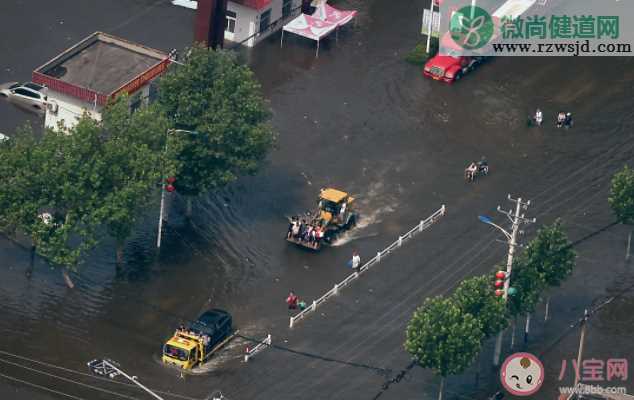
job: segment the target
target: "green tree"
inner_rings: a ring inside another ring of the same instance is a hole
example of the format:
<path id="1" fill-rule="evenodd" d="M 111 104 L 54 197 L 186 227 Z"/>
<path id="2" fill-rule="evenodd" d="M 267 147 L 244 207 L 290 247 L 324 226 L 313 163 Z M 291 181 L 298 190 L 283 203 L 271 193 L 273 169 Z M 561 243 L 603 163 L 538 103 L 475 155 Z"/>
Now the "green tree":
<path id="1" fill-rule="evenodd" d="M 0 179 L 11 183 L 0 195 L 0 218 L 10 231 L 20 230 L 30 237 L 39 254 L 48 259 L 52 264 L 67 267 L 63 271 L 67 282 L 72 286 L 66 270 L 76 268 L 83 254 L 96 243 L 95 230 L 99 224 L 95 211 L 99 203 L 98 188 L 101 181 L 100 172 L 103 164 L 99 158 L 100 139 L 94 128 L 94 121 L 82 120 L 73 130 L 73 135 L 68 135 L 63 131 L 48 132 L 38 141 L 30 130 L 22 130 L 0 147 L 0 159 L 2 163 L 0 170 Z M 45 214 L 51 214 L 50 221 L 46 222 L 40 217 Z"/>
<path id="2" fill-rule="evenodd" d="M 156 106 L 138 109 L 130 115 L 127 96 L 123 96 L 104 110 L 101 129 L 105 131 L 102 153 L 105 166 L 103 173 L 102 201 L 98 211 L 101 221 L 106 225 L 108 232 L 116 241 L 116 259 L 119 266 L 123 261 L 123 251 L 125 242 L 131 235 L 140 218 L 145 214 L 162 176 L 174 170 L 174 164 L 167 161 L 168 158 L 164 151 L 168 125 L 167 120 Z"/>
<path id="3" fill-rule="evenodd" d="M 460 307 L 463 312 L 470 314 L 479 321 L 485 338 L 489 338 L 504 329 L 508 324 L 507 308 L 503 300 L 499 297 L 495 296 L 492 286 L 492 278 L 488 276 L 484 275 L 469 278 L 462 281 L 452 296 L 453 301 Z"/>
<path id="4" fill-rule="evenodd" d="M 442 399 L 444 381 L 447 376 L 461 373 L 472 363 L 479 352 L 482 340 L 484 336 L 480 322 L 473 315 L 463 312 L 460 306 L 451 300 L 440 297 L 425 300 L 423 305 L 416 310 L 406 329 L 406 340 L 404 346 L 416 362 L 423 367 L 431 369 L 442 378 L 439 393 L 439 400 Z"/>
<path id="5" fill-rule="evenodd" d="M 19 129 L 11 139 L 0 142 L 0 179 L 3 183 L 3 188 L 0 192 L 0 228 L 4 233 L 12 235 L 18 230 L 23 230 L 32 223 L 39 210 L 47 202 L 43 195 L 45 189 L 40 181 L 38 164 L 43 160 L 38 159 L 41 155 L 36 146 L 37 142 L 29 126 Z"/>
<path id="6" fill-rule="evenodd" d="M 632 224 L 634 221 L 634 170 L 630 169 L 626 164 L 622 170 L 614 175 L 611 182 L 611 187 L 608 199 L 609 204 L 616 216 L 618 221 L 625 224 Z"/>
<path id="7" fill-rule="evenodd" d="M 187 215 L 191 215 L 191 196 L 195 196 L 234 181 L 240 173 L 252 174 L 256 172 L 275 141 L 275 134 L 268 123 L 270 112 L 262 95 L 260 86 L 247 66 L 240 65 L 233 54 L 227 51 L 215 51 L 196 45 L 190 49 L 183 61 L 184 65 L 175 65 L 159 80 L 159 104 L 176 127 L 183 126 L 200 133 L 194 137 L 184 134 L 178 157 L 179 165 L 175 186 L 178 192 L 188 197 Z"/>
<path id="8" fill-rule="evenodd" d="M 566 235 L 562 228 L 559 218 L 551 225 L 546 225 L 541 228 L 535 238 L 531 240 L 524 253 L 526 264 L 536 270 L 540 275 L 545 284 L 549 286 L 560 286 L 563 281 L 571 274 L 574 268 L 576 256 Z"/>
<path id="9" fill-rule="evenodd" d="M 539 301 L 541 293 L 545 287 L 545 283 L 542 276 L 534 266 L 528 263 L 526 257 L 523 253 L 514 263 L 510 282 L 510 286 L 516 290 L 514 294 L 508 296 L 509 311 L 511 316 L 516 317 L 534 312 L 535 308 Z"/>
<path id="10" fill-rule="evenodd" d="M 576 261 L 576 254 L 572 248 L 571 244 L 562 228 L 561 220 L 557 219 L 552 225 L 545 225 L 539 230 L 537 235 L 528 245 L 524 254 L 527 265 L 537 271 L 545 285 L 557 287 L 572 274 Z M 550 295 L 546 300 L 546 306 L 545 321 L 548 317 L 548 313 L 550 304 Z"/>
<path id="11" fill-rule="evenodd" d="M 19 230 L 30 236 L 38 252 L 53 264 L 75 270 L 85 253 L 97 243 L 99 228 L 104 225 L 117 243 L 117 262 L 121 264 L 123 245 L 147 207 L 163 173 L 173 172 L 176 164 L 173 155 L 164 151 L 168 125 L 167 120 L 156 107 L 143 108 L 130 115 L 127 96 L 123 96 L 104 110 L 102 122 L 97 122 L 85 114 L 75 126 L 47 132 L 41 139 L 36 139 L 30 130 L 24 130 L 10 140 L 0 144 L 0 179 L 11 183 L 10 189 L 0 192 L 0 221 L 5 231 Z M 39 218 L 44 212 L 51 215 L 50 221 Z"/>

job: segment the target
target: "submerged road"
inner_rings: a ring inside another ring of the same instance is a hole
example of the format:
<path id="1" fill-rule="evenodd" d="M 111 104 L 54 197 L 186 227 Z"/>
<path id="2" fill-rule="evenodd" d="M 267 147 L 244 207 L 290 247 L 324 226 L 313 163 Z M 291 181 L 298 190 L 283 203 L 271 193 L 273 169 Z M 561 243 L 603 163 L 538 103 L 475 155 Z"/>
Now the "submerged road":
<path id="1" fill-rule="evenodd" d="M 430 372 L 415 368 L 402 381 L 382 391 L 386 381 L 408 366 L 410 360 L 402 347 L 405 326 L 415 307 L 427 297 L 448 293 L 465 277 L 490 271 L 506 252 L 493 230 L 476 219 L 478 214 L 496 215 L 495 206 L 505 204 L 507 192 L 534 201 L 527 213 L 543 224 L 561 216 L 573 239 L 612 222 L 606 201 L 609 176 L 633 158 L 630 59 L 568 58 L 495 59 L 453 87 L 422 79 L 420 69 L 404 63 L 403 56 L 420 39 L 406 32 L 418 32 L 420 8 L 411 1 L 347 0 L 337 5 L 360 10 L 356 27 L 342 30 L 338 41 L 324 41 L 319 59 L 314 59 L 313 44 L 291 37 L 280 50 L 277 35 L 244 56 L 255 70 L 273 110 L 273 124 L 280 134 L 279 146 L 259 176 L 246 178 L 197 202 L 193 227 L 187 228 L 181 219 L 182 201 L 175 197 L 162 253 L 157 256 L 153 250 L 155 214 L 150 215 L 126 249 L 127 268 L 116 273 L 112 242 L 98 247 L 75 277 L 77 288 L 68 291 L 59 274 L 37 259 L 31 278 L 24 277 L 29 261 L 28 252 L 9 242 L 0 239 L 0 297 L 3 307 L 0 323 L 0 350 L 86 373 L 85 363 L 95 357 L 110 356 L 149 387 L 180 394 L 164 398 L 204 398 L 219 388 L 232 400 L 280 399 L 374 399 L 436 398 L 437 382 Z M 29 80 L 31 70 L 97 29 L 164 50 L 184 47 L 191 39 L 192 11 L 170 6 L 167 1 L 117 0 L 87 5 L 76 0 L 38 2 L 38 13 L 32 15 L 23 1 L 5 0 L 0 18 L 0 45 L 8 56 L 0 61 L 0 81 Z M 182 319 L 194 319 L 201 310 L 213 306 L 230 310 L 242 335 L 261 338 L 270 332 L 278 348 L 266 350 L 246 365 L 240 362 L 246 341 L 237 341 L 211 363 L 208 375 L 181 377 L 159 363 L 160 345 Z M 83 399 L 146 398 L 134 389 L 0 354 L 0 397 L 19 400 L 64 398 L 64 394 Z M 357 230 L 317 255 L 288 245 L 283 239 L 287 216 L 311 208 L 320 187 L 335 186 L 356 195 L 361 219 Z M 624 230 L 618 227 L 580 247 L 579 269 L 553 307 L 562 322 L 612 283 L 622 266 Z M 284 299 L 290 288 L 310 302 L 350 272 L 345 265 L 354 249 L 367 259 L 443 204 L 447 205 L 448 215 L 432 228 L 416 237 L 307 319 L 289 331 Z M 474 184 L 463 183 L 463 166 L 483 155 L 489 159 L 492 174 Z M 0 104 L 0 132 L 10 133 L 30 117 L 4 103 Z M 472 399 L 472 372 L 449 382 L 449 396 Z M 572 130 L 558 130 L 552 125 L 557 111 L 572 110 L 577 124 Z M 526 116 L 538 106 L 545 112 L 544 127 L 526 129 Z M 19 16 L 31 15 L 34 27 L 15 41 Z M 473 369 L 489 370 L 489 348 Z M 536 329 L 546 339 L 558 325 Z M 49 388 L 65 394 L 47 392 L 28 384 Z M 552 391 L 534 397 L 552 399 Z M 535 232 L 529 228 L 524 241 Z"/>

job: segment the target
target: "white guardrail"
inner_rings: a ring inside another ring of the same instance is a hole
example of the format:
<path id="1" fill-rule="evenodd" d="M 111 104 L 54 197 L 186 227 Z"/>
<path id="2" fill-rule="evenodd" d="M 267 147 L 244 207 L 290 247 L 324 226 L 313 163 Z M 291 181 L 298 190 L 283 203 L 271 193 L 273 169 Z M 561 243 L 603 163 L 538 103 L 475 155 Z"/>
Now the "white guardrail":
<path id="1" fill-rule="evenodd" d="M 376 256 L 371 259 L 360 267 L 359 270 L 354 272 L 337 284 L 323 295 L 317 299 L 313 300 L 312 304 L 294 316 L 290 317 L 289 327 L 292 329 L 296 322 L 305 318 L 310 313 L 316 311 L 317 307 L 333 296 L 338 294 L 339 290 L 347 286 L 356 279 L 363 273 L 370 269 L 373 265 L 377 264 L 394 250 L 402 245 L 406 241 L 430 227 L 445 214 L 446 210 L 445 204 L 442 207 L 426 219 L 422 221 L 403 235 L 399 236 L 399 238 L 382 251 L 377 252 Z"/>
<path id="2" fill-rule="evenodd" d="M 244 362 L 248 362 L 250 358 L 254 357 L 257 354 L 266 348 L 270 347 L 272 342 L 271 336 L 269 333 L 266 338 L 259 342 L 254 348 L 250 349 L 247 347 L 245 356 L 244 357 Z"/>

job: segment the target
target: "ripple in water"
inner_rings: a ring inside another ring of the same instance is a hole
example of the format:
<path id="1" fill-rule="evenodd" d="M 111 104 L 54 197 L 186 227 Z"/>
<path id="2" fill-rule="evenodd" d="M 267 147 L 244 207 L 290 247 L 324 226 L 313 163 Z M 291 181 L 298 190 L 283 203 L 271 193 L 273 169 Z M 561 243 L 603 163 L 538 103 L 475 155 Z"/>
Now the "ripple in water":
<path id="1" fill-rule="evenodd" d="M 238 361 L 243 362 L 246 348 L 256 346 L 253 342 L 245 339 L 239 335 L 261 339 L 265 336 L 260 328 L 256 326 L 250 326 L 236 331 L 236 336 L 215 353 L 212 356 L 209 360 L 202 365 L 197 366 L 190 370 L 184 370 L 172 365 L 163 364 L 162 359 L 162 355 L 158 353 L 153 354 L 152 358 L 157 363 L 186 375 L 203 375 L 210 374 L 220 369 L 227 363 L 233 361 Z"/>

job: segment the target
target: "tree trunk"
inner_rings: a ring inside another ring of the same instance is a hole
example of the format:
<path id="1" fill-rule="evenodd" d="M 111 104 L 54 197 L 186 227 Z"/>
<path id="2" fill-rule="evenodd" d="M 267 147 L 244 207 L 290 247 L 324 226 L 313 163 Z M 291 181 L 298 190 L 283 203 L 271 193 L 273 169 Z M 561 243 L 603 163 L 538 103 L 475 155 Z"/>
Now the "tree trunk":
<path id="1" fill-rule="evenodd" d="M 511 351 L 514 347 L 515 343 L 516 323 L 516 318 L 514 318 L 511 324 L 511 340 L 510 347 Z"/>
<path id="2" fill-rule="evenodd" d="M 7 229 L 7 235 L 9 238 L 17 241 L 17 226 L 13 225 Z"/>
<path id="3" fill-rule="evenodd" d="M 551 300 L 550 294 L 547 298 L 546 304 L 545 307 L 545 312 L 544 321 L 547 321 L 549 317 L 549 310 L 550 298 Z"/>
<path id="4" fill-rule="evenodd" d="M 187 219 L 187 220 L 191 220 L 192 214 L 192 206 L 193 200 L 191 196 L 187 196 L 186 199 L 186 206 L 185 215 Z"/>
<path id="5" fill-rule="evenodd" d="M 529 312 L 526 316 L 525 334 L 524 337 L 524 343 L 525 347 L 528 343 L 528 339 L 530 330 L 530 328 L 531 312 L 530 314 Z"/>
<path id="6" fill-rule="evenodd" d="M 117 268 L 122 266 L 124 262 L 124 245 L 126 243 L 122 240 L 117 240 L 116 247 L 116 264 Z"/>
<path id="7" fill-rule="evenodd" d="M 72 289 L 74 288 L 74 284 L 71 279 L 66 268 L 63 268 L 62 273 L 64 280 L 67 285 L 70 289 Z"/>
<path id="8" fill-rule="evenodd" d="M 442 377 L 441 375 L 440 385 L 439 389 L 438 400 L 442 400 L 443 396 L 444 386 L 445 377 Z"/>
<path id="9" fill-rule="evenodd" d="M 30 258 L 29 265 L 25 273 L 27 278 L 30 279 L 32 275 L 34 267 L 35 258 L 36 252 L 36 246 L 32 244 L 30 251 Z"/>

